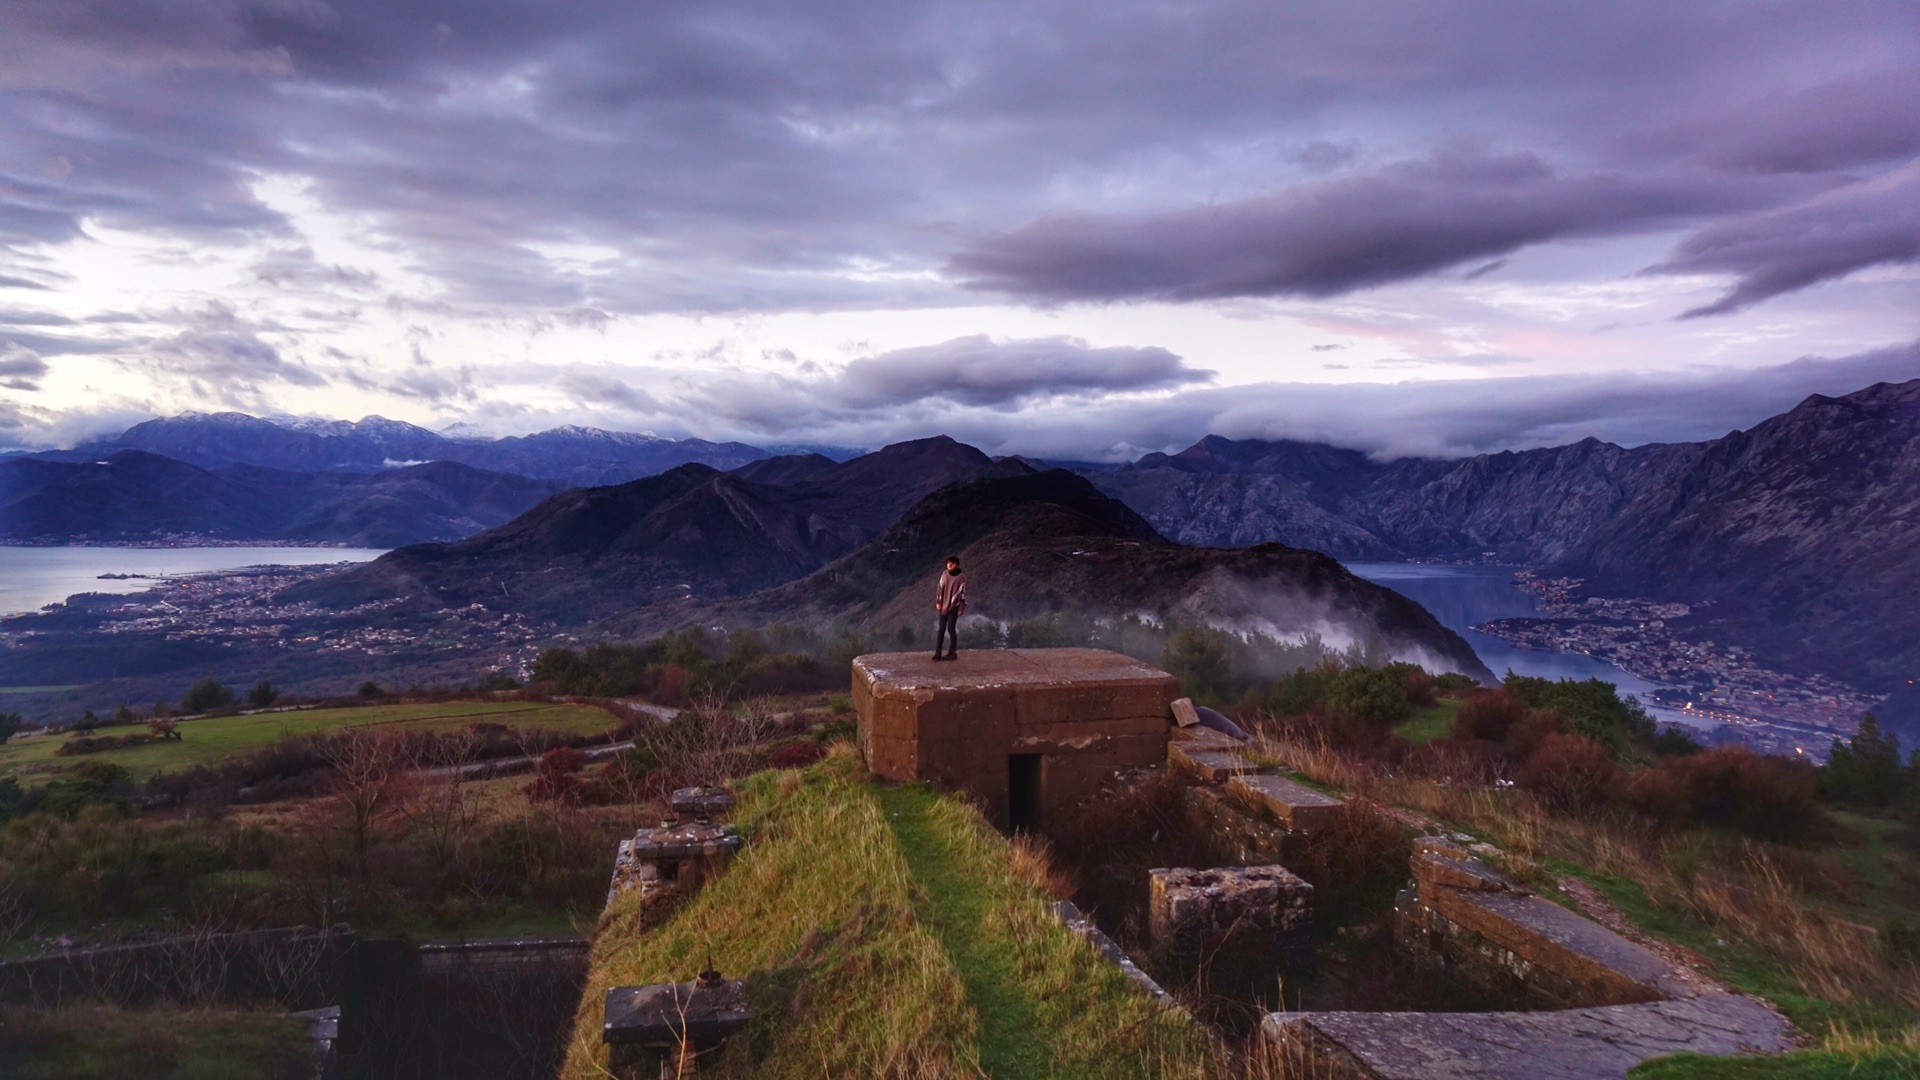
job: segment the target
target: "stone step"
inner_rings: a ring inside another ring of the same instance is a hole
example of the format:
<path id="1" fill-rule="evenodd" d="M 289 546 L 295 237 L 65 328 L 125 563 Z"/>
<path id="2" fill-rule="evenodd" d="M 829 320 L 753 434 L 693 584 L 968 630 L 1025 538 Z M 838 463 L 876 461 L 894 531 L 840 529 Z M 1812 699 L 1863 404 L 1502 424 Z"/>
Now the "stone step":
<path id="1" fill-rule="evenodd" d="M 1346 1080 L 1621 1080 L 1637 1063 L 1662 1055 L 1686 1051 L 1710 1056 L 1781 1052 L 1791 1047 L 1787 1022 L 1762 1004 L 1741 994 L 1721 993 L 1681 1000 L 1534 1013 L 1274 1013 L 1263 1021 L 1263 1036 L 1279 1045 L 1308 1051 Z"/>
<path id="2" fill-rule="evenodd" d="M 1168 746 L 1168 762 L 1174 768 L 1183 770 L 1207 783 L 1219 783 L 1230 777 L 1259 771 L 1258 765 L 1234 751 L 1196 748 L 1181 742 L 1171 742 Z"/>
<path id="3" fill-rule="evenodd" d="M 1268 775 L 1236 775 L 1227 781 L 1229 791 L 1251 806 L 1262 808 L 1271 813 L 1291 831 L 1308 834 L 1327 828 L 1335 822 L 1344 801 L 1282 776 Z"/>

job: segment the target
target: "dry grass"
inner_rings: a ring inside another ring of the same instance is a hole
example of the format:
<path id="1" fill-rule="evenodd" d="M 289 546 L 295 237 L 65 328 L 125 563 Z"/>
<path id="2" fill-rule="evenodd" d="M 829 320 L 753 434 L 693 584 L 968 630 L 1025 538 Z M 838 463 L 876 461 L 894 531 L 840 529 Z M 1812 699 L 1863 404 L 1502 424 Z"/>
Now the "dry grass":
<path id="1" fill-rule="evenodd" d="M 1602 816 L 1588 820 L 1550 814 L 1527 794 L 1404 777 L 1378 764 L 1352 758 L 1316 739 L 1261 738 L 1261 755 L 1288 764 L 1309 779 L 1389 805 L 1414 809 L 1450 826 L 1485 835 L 1504 850 L 1536 865 L 1555 863 L 1636 885 L 1646 905 L 1708 929 L 1707 940 L 1731 940 L 1786 974 L 1797 991 L 1823 1002 L 1877 1009 L 1920 1009 L 1920 967 L 1891 961 L 1878 946 L 1875 933 L 1834 914 L 1839 896 L 1820 892 L 1845 875 L 1830 853 L 1812 853 L 1707 829 L 1656 835 L 1628 820 Z"/>

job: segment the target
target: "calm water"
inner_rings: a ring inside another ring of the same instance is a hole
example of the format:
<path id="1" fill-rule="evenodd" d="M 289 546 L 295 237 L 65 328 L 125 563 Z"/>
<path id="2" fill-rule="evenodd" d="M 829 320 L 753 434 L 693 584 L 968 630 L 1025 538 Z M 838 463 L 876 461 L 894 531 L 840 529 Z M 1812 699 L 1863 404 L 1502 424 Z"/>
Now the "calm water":
<path id="1" fill-rule="evenodd" d="M 1513 586 L 1511 568 L 1394 563 L 1348 563 L 1347 567 L 1356 575 L 1392 589 L 1422 604 L 1443 624 L 1461 634 L 1496 676 L 1509 671 L 1531 677 L 1587 679 L 1596 677 L 1616 684 L 1623 693 L 1643 694 L 1658 686 L 1595 658 L 1580 654 L 1517 649 L 1502 639 L 1474 631 L 1471 626 L 1496 619 L 1537 615 L 1540 608 L 1537 598 Z M 1658 718 L 1687 722 L 1685 713 L 1656 707 L 1642 697 L 1642 703 Z"/>
<path id="2" fill-rule="evenodd" d="M 121 594 L 145 590 L 158 583 L 151 578 L 99 579 L 100 574 L 172 575 L 233 569 L 261 564 L 302 565 L 369 561 L 385 553 L 382 549 L 261 547 L 149 548 L 111 547 L 0 547 L 0 615 L 31 612 L 75 594 L 88 592 Z"/>

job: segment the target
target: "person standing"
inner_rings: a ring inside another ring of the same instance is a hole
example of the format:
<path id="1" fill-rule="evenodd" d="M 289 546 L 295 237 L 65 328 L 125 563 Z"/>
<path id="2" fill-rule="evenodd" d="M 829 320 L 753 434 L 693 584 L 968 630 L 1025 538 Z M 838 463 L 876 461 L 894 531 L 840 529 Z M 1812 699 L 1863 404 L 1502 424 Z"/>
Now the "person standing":
<path id="1" fill-rule="evenodd" d="M 933 661 L 957 660 L 957 624 L 966 607 L 966 585 L 958 556 L 951 556 L 946 560 L 945 569 L 937 582 L 935 604 L 938 620 Z M 943 644 L 947 647 L 946 655 L 942 655 Z"/>

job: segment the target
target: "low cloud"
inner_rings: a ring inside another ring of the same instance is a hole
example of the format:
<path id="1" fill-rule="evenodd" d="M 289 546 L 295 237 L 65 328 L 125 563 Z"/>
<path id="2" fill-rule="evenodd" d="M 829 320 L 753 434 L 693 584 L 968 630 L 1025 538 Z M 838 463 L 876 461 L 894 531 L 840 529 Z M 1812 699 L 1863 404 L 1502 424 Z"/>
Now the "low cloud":
<path id="1" fill-rule="evenodd" d="M 1740 184 L 1719 178 L 1563 172 L 1534 154 L 1492 155 L 1476 149 L 1450 149 L 1424 159 L 1291 187 L 1248 199 L 1168 213 L 1129 215 L 1062 215 L 1042 219 L 957 254 L 949 267 L 972 288 L 1046 302 L 1144 300 L 1181 301 L 1264 296 L 1327 297 L 1491 259 L 1549 240 L 1652 229 L 1739 204 L 1747 198 Z"/>
<path id="2" fill-rule="evenodd" d="M 1652 269 L 1659 273 L 1733 273 L 1739 278 L 1735 287 L 1719 300 L 1687 311 L 1683 318 L 1733 313 L 1772 297 L 1842 277 L 1870 266 L 1920 261 L 1920 161 L 1893 172 L 1842 187 L 1798 205 L 1723 221 L 1705 227 L 1684 238 L 1667 261 Z"/>
<path id="3" fill-rule="evenodd" d="M 1037 398 L 1157 390 L 1212 381 L 1214 372 L 1190 368 L 1176 355 L 1159 347 L 1091 347 L 1083 340 L 1065 337 L 995 341 L 984 335 L 974 335 L 928 346 L 901 349 L 849 363 L 837 379 L 833 394 L 848 405 L 863 408 L 902 404 L 936 398 L 970 406 L 1007 406 Z"/>

